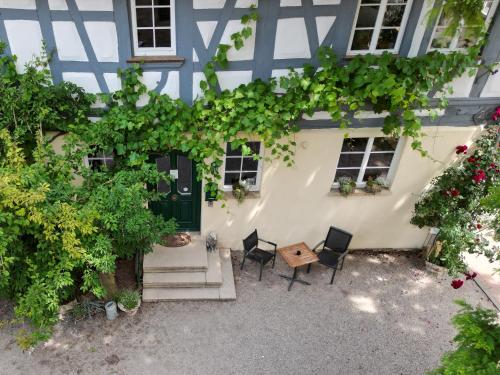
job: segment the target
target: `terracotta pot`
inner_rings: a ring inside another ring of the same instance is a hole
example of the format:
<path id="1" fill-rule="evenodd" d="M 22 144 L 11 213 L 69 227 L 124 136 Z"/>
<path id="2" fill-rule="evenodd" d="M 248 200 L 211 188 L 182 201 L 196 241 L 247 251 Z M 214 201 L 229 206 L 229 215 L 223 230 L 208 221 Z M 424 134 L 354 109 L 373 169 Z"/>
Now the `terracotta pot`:
<path id="1" fill-rule="evenodd" d="M 374 185 L 366 185 L 366 188 L 365 188 L 367 192 L 375 194 L 376 193 L 378 193 L 382 191 L 382 186 L 377 184 L 372 184 Z"/>
<path id="2" fill-rule="evenodd" d="M 426 270 L 430 273 L 438 277 L 442 277 L 446 276 L 447 272 L 448 272 L 447 268 L 440 266 L 437 265 L 427 261 L 425 261 L 426 266 Z"/>
<path id="3" fill-rule="evenodd" d="M 124 307 L 119 301 L 117 304 L 119 309 L 123 312 L 128 316 L 134 316 L 137 312 L 141 305 L 141 301 L 139 298 L 138 305 L 133 309 L 129 310 Z"/>

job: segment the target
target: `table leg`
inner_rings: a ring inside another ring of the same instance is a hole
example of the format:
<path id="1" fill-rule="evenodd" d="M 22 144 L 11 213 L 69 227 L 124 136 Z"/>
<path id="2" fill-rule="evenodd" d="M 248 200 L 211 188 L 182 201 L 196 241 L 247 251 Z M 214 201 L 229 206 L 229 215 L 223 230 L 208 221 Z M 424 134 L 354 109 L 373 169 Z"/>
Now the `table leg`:
<path id="1" fill-rule="evenodd" d="M 279 276 L 286 279 L 290 280 L 289 286 L 288 287 L 288 291 L 290 291 L 292 286 L 295 281 L 305 285 L 311 285 L 310 283 L 297 277 L 298 271 L 298 267 L 295 267 L 294 270 L 293 274 L 291 277 L 287 275 L 281 274 Z"/>

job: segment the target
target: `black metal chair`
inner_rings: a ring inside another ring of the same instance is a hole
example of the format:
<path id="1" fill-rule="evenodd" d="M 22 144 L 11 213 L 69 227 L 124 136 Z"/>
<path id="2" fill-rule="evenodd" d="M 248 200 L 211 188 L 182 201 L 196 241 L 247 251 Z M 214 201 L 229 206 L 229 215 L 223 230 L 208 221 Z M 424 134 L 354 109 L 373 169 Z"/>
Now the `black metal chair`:
<path id="1" fill-rule="evenodd" d="M 315 252 L 323 244 L 321 251 L 317 254 L 319 259 L 319 263 L 333 269 L 333 274 L 330 283 L 332 285 L 337 269 L 342 270 L 345 258 L 348 252 L 348 248 L 353 235 L 336 227 L 331 226 L 325 240 L 317 244 L 312 251 Z M 309 272 L 311 267 L 311 263 L 308 266 L 307 272 Z"/>
<path id="2" fill-rule="evenodd" d="M 272 269 L 275 265 L 277 244 L 266 240 L 261 239 L 258 237 L 257 230 L 254 230 L 248 237 L 243 240 L 243 246 L 244 250 L 243 259 L 241 265 L 241 269 L 243 269 L 245 262 L 247 258 L 260 263 L 260 268 L 259 281 L 261 281 L 262 275 L 263 266 L 272 260 Z M 274 251 L 263 250 L 258 247 L 260 241 L 274 246 Z"/>

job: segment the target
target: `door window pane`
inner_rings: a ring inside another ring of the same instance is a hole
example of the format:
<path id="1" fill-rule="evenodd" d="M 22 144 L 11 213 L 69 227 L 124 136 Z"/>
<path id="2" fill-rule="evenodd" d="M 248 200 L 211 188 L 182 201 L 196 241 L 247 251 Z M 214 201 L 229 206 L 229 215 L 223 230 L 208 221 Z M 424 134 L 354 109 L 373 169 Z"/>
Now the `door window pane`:
<path id="1" fill-rule="evenodd" d="M 163 172 L 168 175 L 169 175 L 171 167 L 170 164 L 170 158 L 168 155 L 163 157 L 159 158 L 156 159 L 156 163 L 157 169 L 159 172 Z M 157 187 L 158 192 L 167 194 L 170 193 L 171 189 L 170 182 L 171 181 L 163 179 L 158 182 Z"/>
<path id="2" fill-rule="evenodd" d="M 182 195 L 186 195 L 191 194 L 192 190 L 192 161 L 187 157 L 183 155 L 177 155 L 177 166 L 178 172 L 177 187 L 178 193 Z"/>

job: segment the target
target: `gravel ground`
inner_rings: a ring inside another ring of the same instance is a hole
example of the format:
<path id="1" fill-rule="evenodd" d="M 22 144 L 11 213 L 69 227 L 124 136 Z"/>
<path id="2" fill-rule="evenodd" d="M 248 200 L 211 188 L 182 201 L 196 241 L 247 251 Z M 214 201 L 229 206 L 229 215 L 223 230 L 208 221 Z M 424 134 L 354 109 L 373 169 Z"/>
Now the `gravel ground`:
<path id="1" fill-rule="evenodd" d="M 256 263 L 248 262 L 243 273 L 235 266 L 235 277 L 238 299 L 234 302 L 190 302 L 145 304 L 136 316 L 109 322 L 102 316 L 76 324 L 60 323 L 51 341 L 29 353 L 24 353 L 17 347 L 13 335 L 18 327 L 7 326 L 0 329 L 0 374 L 204 374 L 385 374 L 421 374 L 437 365 L 442 354 L 452 348 L 451 340 L 455 333 L 449 321 L 458 308 L 452 303 L 454 299 L 463 298 L 475 305 L 492 306 L 473 282 L 468 281 L 461 289 L 452 290 L 448 279 L 438 280 L 424 272 L 422 261 L 412 255 L 379 254 L 375 255 L 357 254 L 348 256 L 343 271 L 337 273 L 334 285 L 329 285 L 330 271 L 320 266 L 314 266 L 310 275 L 302 275 L 313 284 L 306 286 L 296 283 L 288 293 L 286 281 L 277 274 L 290 271 L 279 258 L 275 270 L 265 269 L 262 282 L 257 282 L 258 270 Z M 8 319 L 12 312 L 10 304 L 0 301 L 0 319 Z M 240 253 L 233 256 L 233 266 L 239 261 Z"/>

